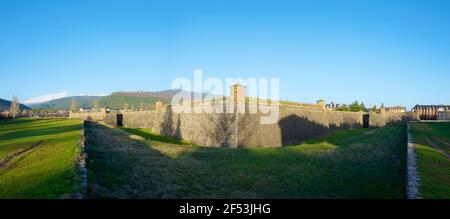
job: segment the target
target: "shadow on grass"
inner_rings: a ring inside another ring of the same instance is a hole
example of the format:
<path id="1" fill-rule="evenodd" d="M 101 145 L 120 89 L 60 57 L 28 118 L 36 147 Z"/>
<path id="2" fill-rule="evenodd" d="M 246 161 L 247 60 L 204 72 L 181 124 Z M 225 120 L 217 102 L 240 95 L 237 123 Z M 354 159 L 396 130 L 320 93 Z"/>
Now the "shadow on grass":
<path id="1" fill-rule="evenodd" d="M 38 129 L 38 130 L 34 129 L 30 130 L 25 130 L 15 131 L 0 135 L 0 140 L 5 140 L 21 138 L 28 137 L 33 137 L 49 135 L 61 134 L 62 133 L 74 131 L 81 130 L 81 124 L 75 124 L 73 125 L 67 125 L 55 126 L 47 128 Z"/>
<path id="2" fill-rule="evenodd" d="M 172 139 L 162 138 L 168 145 L 160 144 L 156 146 L 129 139 L 125 133 L 94 123 L 86 124 L 87 135 L 88 165 L 90 176 L 90 198 L 103 198 L 404 198 L 404 184 L 404 128 L 392 127 L 369 136 L 362 136 L 349 142 L 343 141 L 335 145 L 319 144 L 272 148 L 219 148 L 178 145 Z M 157 135 L 133 129 L 127 129 L 133 133 L 157 141 Z M 181 154 L 181 156 L 171 156 L 174 154 Z"/>
<path id="3" fill-rule="evenodd" d="M 31 119 L 15 119 L 17 120 L 9 119 L 0 119 L 0 125 L 6 124 L 10 124 L 14 123 L 15 124 L 20 124 L 31 123 L 34 121 Z"/>
<path id="4" fill-rule="evenodd" d="M 134 128 L 128 128 L 120 127 L 120 129 L 121 129 L 132 134 L 137 135 L 146 139 L 147 140 L 157 141 L 160 142 L 174 144 L 186 145 L 190 145 L 190 143 L 173 137 L 164 136 L 151 133 L 149 130 L 138 129 Z"/>

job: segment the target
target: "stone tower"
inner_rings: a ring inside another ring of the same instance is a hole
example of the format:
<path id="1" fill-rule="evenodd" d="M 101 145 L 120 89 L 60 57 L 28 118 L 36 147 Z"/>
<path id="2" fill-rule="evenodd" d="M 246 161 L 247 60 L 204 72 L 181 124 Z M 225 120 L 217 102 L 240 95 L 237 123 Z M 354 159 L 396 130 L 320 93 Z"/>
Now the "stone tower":
<path id="1" fill-rule="evenodd" d="M 230 88 L 230 96 L 232 101 L 239 102 L 244 102 L 245 104 L 245 87 L 242 85 L 238 83 L 239 84 L 232 85 Z"/>
<path id="2" fill-rule="evenodd" d="M 238 83 L 239 84 L 232 85 L 230 88 L 230 96 L 231 100 L 236 107 L 237 107 L 236 110 L 237 113 L 245 113 L 246 98 L 245 93 L 245 87 L 242 85 Z"/>
<path id="3" fill-rule="evenodd" d="M 383 103 L 382 103 L 380 108 L 379 111 L 383 116 L 385 115 L 386 111 L 386 110 Z"/>
<path id="4" fill-rule="evenodd" d="M 316 104 L 321 107 L 324 112 L 326 112 L 326 104 L 325 100 L 321 99 L 317 101 L 316 100 Z"/>
<path id="5" fill-rule="evenodd" d="M 164 107 L 164 102 L 160 101 L 162 100 L 157 100 L 159 101 L 155 102 L 155 110 L 158 111 L 162 110 Z"/>
<path id="6" fill-rule="evenodd" d="M 321 99 L 317 101 L 316 102 L 317 105 L 325 106 L 326 103 L 325 100 Z"/>

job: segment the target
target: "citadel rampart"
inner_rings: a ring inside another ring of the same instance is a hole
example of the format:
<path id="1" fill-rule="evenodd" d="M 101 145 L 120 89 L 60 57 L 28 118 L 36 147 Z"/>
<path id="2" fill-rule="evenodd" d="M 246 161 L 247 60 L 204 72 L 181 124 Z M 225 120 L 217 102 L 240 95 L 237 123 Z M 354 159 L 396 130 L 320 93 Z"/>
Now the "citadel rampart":
<path id="1" fill-rule="evenodd" d="M 91 112 L 75 113 L 71 112 L 69 116 L 71 118 L 81 119 L 84 120 L 88 120 L 103 121 L 107 113 L 105 112 Z"/>
<path id="2" fill-rule="evenodd" d="M 199 145 L 229 147 L 276 147 L 284 145 L 295 144 L 310 139 L 314 139 L 325 135 L 331 131 L 358 128 L 363 126 L 363 115 L 369 115 L 369 126 L 374 127 L 382 127 L 389 123 L 394 122 L 417 120 L 416 113 L 391 113 L 382 111 L 375 113 L 328 111 L 322 105 L 310 104 L 280 104 L 278 122 L 274 124 L 260 124 L 261 113 L 175 113 L 170 106 L 160 107 L 152 111 L 122 112 L 122 126 L 134 128 L 148 128 L 155 132 L 163 135 L 176 137 Z M 117 113 L 71 113 L 71 118 L 101 120 L 112 125 L 117 124 Z"/>

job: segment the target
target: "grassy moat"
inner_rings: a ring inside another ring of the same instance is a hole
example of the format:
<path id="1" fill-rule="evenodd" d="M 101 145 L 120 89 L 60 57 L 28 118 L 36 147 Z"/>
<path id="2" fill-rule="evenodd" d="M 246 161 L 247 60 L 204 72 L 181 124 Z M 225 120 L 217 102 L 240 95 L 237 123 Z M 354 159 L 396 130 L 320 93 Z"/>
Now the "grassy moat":
<path id="1" fill-rule="evenodd" d="M 405 198 L 406 134 L 405 125 L 395 125 L 377 129 L 361 129 L 334 133 L 320 140 L 299 145 L 276 148 L 217 148 L 188 145 L 175 139 L 158 136 L 145 129 L 114 129 L 95 123 L 86 124 L 88 142 L 89 198 L 401 198 Z M 135 140 L 135 135 L 139 135 L 143 139 Z"/>

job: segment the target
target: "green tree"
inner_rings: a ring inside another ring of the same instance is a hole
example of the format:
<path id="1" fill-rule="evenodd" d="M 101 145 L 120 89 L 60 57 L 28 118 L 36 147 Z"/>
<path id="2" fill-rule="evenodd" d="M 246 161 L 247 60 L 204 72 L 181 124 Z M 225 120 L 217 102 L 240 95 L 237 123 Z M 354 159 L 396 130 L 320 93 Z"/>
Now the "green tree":
<path id="1" fill-rule="evenodd" d="M 355 112 L 361 111 L 360 110 L 360 106 L 359 102 L 355 100 L 355 102 L 353 102 L 350 106 L 350 111 Z"/>
<path id="2" fill-rule="evenodd" d="M 10 115 L 14 118 L 12 119 L 16 119 L 16 118 L 20 112 L 20 105 L 18 99 L 18 97 L 14 95 L 12 98 L 12 101 L 10 107 Z"/>
<path id="3" fill-rule="evenodd" d="M 371 110 L 374 112 L 378 111 L 377 110 L 377 106 L 375 105 L 374 104 Z"/>
<path id="4" fill-rule="evenodd" d="M 360 109 L 358 110 L 365 112 L 367 112 L 367 109 L 363 101 L 362 103 L 361 101 L 360 105 Z"/>

